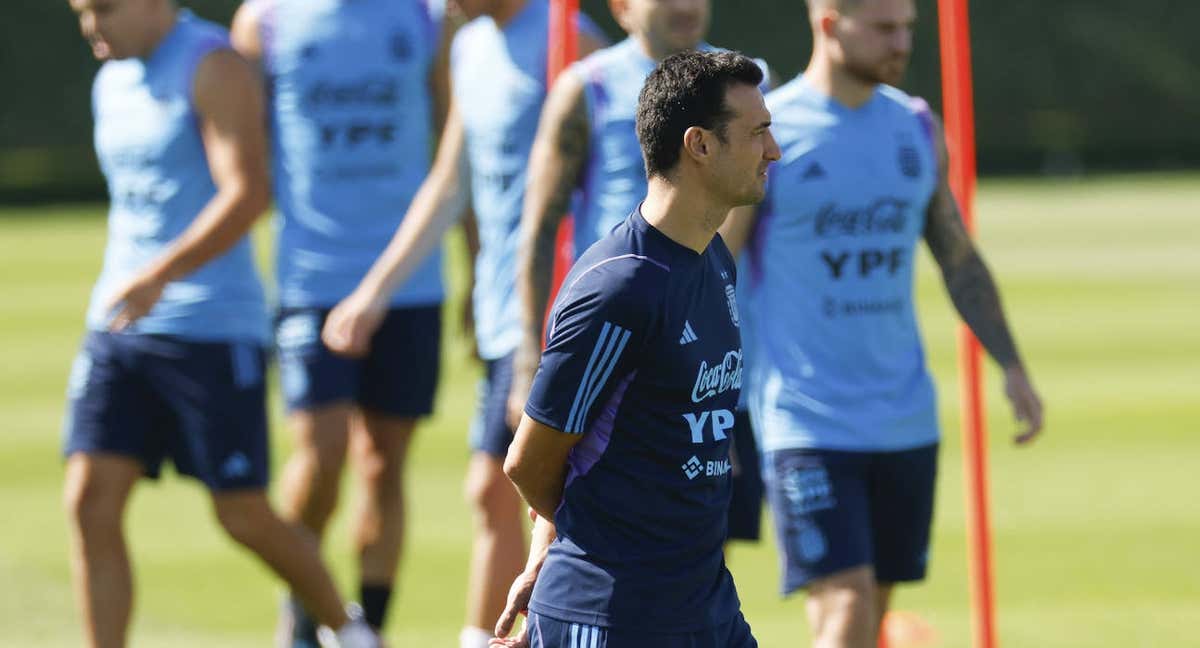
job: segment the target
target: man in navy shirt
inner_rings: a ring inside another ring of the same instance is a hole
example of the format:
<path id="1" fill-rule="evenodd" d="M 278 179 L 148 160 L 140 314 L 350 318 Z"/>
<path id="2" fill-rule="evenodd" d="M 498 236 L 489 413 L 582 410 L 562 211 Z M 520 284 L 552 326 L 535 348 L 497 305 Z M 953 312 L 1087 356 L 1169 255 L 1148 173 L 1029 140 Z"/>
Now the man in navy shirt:
<path id="1" fill-rule="evenodd" d="M 688 51 L 668 57 L 649 76 L 639 98 L 636 123 L 649 179 L 648 196 L 624 223 L 582 255 L 566 279 L 553 309 L 548 339 L 523 417 L 505 461 L 505 471 L 538 516 L 529 564 L 512 589 L 509 604 L 496 629 L 499 636 L 507 635 L 519 610 L 529 609 L 527 628 L 515 638 L 492 640 L 498 646 L 625 648 L 639 646 L 756 647 L 723 557 L 730 489 L 729 432 L 733 425 L 742 372 L 739 320 L 734 297 L 735 263 L 716 231 L 731 208 L 762 200 L 768 165 L 781 154 L 769 131 L 770 117 L 758 88 L 763 73 L 753 61 L 736 53 Z"/>

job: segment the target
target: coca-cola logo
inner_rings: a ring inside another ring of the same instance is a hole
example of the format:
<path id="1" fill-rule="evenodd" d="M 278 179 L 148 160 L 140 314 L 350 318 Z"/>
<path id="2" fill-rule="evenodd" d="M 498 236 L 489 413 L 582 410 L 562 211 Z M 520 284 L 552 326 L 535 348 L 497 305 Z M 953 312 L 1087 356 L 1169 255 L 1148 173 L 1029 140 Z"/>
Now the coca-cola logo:
<path id="1" fill-rule="evenodd" d="M 742 382 L 742 354 L 741 349 L 727 352 L 721 362 L 711 366 L 705 361 L 701 362 L 691 396 L 694 403 L 699 403 L 709 398 L 733 389 L 740 389 Z"/>

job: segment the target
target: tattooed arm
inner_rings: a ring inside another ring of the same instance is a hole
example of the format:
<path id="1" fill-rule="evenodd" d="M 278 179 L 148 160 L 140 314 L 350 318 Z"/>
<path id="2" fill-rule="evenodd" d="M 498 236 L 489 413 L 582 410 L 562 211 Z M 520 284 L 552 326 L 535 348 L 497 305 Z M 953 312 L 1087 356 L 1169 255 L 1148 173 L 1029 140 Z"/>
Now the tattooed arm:
<path id="1" fill-rule="evenodd" d="M 945 146 L 940 122 L 935 120 L 935 141 L 938 147 L 939 179 L 937 188 L 928 208 L 924 237 L 932 254 L 941 270 L 948 293 L 957 310 L 983 346 L 1004 370 L 1007 394 L 1018 420 L 1025 424 L 1016 439 L 1019 444 L 1033 439 L 1041 430 L 1043 422 L 1043 406 L 1029 380 L 1007 323 L 997 288 L 989 271 L 963 225 L 959 209 L 948 182 L 948 154 Z"/>
<path id="2" fill-rule="evenodd" d="M 514 360 L 513 381 L 509 402 L 509 418 L 514 427 L 520 419 L 540 354 L 543 319 L 550 293 L 555 256 L 556 232 L 567 212 L 572 194 L 580 182 L 580 176 L 589 153 L 590 129 L 582 79 L 568 70 L 555 82 L 546 100 L 531 154 L 521 227 L 521 245 L 518 257 L 518 292 L 520 296 L 523 327 L 522 341 Z"/>

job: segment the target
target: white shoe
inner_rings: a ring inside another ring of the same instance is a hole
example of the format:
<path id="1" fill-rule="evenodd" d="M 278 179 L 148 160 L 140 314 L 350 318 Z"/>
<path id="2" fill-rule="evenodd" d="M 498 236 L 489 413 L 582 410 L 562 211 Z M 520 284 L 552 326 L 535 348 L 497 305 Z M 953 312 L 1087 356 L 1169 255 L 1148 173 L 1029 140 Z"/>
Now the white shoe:
<path id="1" fill-rule="evenodd" d="M 362 611 L 360 607 L 352 604 L 346 607 L 350 620 L 336 631 L 323 626 L 318 634 L 322 646 L 326 648 L 384 648 L 381 638 L 362 616 Z"/>

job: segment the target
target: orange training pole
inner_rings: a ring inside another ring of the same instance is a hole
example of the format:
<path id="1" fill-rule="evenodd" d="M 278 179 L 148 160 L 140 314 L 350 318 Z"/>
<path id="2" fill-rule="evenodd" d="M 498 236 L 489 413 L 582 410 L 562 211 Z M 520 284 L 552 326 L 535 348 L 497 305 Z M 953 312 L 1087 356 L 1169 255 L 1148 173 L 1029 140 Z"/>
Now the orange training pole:
<path id="1" fill-rule="evenodd" d="M 548 39 L 548 52 L 547 89 L 551 86 L 558 75 L 572 62 L 578 58 L 578 22 L 579 0 L 551 0 Z M 555 248 L 556 252 L 550 296 L 547 307 L 547 317 L 555 296 L 573 261 L 573 220 L 569 215 L 561 222 L 557 235 Z"/>
<path id="2" fill-rule="evenodd" d="M 989 512 L 985 410 L 982 383 L 982 356 L 980 344 L 965 324 L 959 326 L 961 396 L 963 405 L 962 429 L 964 444 L 964 468 L 967 486 L 968 540 L 973 639 L 974 648 L 997 648 L 994 608 L 994 593 Z M 975 234 L 974 207 L 976 168 L 972 74 L 967 0 L 939 0 L 940 41 L 942 50 L 943 100 L 945 134 L 950 152 L 949 180 L 960 205 L 965 225 L 970 234 Z"/>

